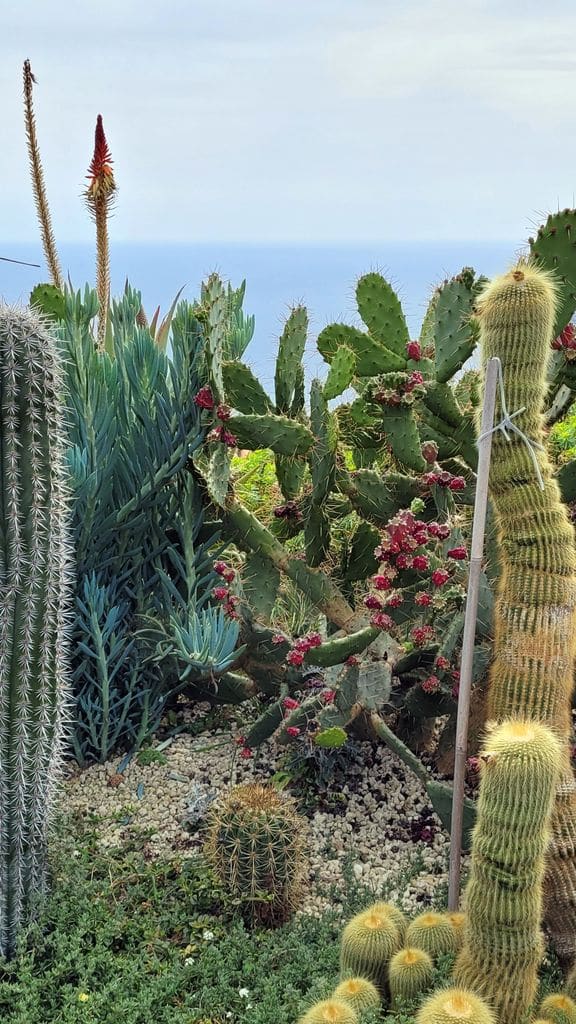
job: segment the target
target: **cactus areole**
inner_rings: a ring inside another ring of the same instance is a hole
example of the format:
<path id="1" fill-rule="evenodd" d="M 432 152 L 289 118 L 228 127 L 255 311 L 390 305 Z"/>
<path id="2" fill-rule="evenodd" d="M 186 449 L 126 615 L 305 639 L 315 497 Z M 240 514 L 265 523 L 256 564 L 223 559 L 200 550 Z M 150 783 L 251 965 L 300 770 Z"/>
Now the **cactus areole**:
<path id="1" fill-rule="evenodd" d="M 68 700 L 67 635 L 71 560 L 68 530 L 68 494 L 65 469 L 65 437 L 61 400 L 62 385 L 58 349 L 43 320 L 32 311 L 0 306 L 0 531 L 0 956 L 12 955 L 20 927 L 26 923 L 46 886 L 46 851 L 47 833 L 60 764 Z"/>

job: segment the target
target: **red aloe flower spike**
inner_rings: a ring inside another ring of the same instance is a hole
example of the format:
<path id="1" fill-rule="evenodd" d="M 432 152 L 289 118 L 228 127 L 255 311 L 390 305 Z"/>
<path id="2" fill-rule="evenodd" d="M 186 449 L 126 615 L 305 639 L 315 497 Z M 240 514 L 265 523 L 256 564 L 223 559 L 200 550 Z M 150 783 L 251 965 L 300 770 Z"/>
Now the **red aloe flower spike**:
<path id="1" fill-rule="evenodd" d="M 108 230 L 108 217 L 116 187 L 112 166 L 112 159 L 103 128 L 102 117 L 98 115 L 96 124 L 94 152 L 88 173 L 88 184 L 84 194 L 88 207 L 94 218 L 96 225 L 97 263 L 97 291 L 99 307 L 98 330 L 98 347 L 103 350 L 105 342 L 110 294 L 110 276 Z"/>

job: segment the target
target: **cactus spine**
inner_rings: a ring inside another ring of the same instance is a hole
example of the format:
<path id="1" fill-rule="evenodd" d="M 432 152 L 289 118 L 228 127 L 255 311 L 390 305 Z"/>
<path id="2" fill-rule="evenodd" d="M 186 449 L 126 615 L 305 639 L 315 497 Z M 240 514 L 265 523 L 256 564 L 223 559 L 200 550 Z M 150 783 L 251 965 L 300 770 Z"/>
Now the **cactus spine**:
<path id="1" fill-rule="evenodd" d="M 284 922 L 295 909 L 301 894 L 305 866 L 304 851 L 305 821 L 295 813 L 294 801 L 269 788 L 255 783 L 236 786 L 212 812 L 207 845 L 207 856 L 218 876 L 227 889 L 245 905 L 253 919 L 274 924 Z"/>
<path id="2" fill-rule="evenodd" d="M 334 991 L 332 998 L 343 1001 L 350 1005 L 355 1012 L 362 1013 L 379 1007 L 381 1003 L 380 996 L 375 986 L 367 979 L 360 977 L 351 977 L 341 982 Z"/>
<path id="3" fill-rule="evenodd" d="M 304 1016 L 300 1018 L 299 1024 L 358 1024 L 359 1017 L 353 1007 L 347 1001 L 332 998 L 318 1003 L 311 1007 Z"/>
<path id="4" fill-rule="evenodd" d="M 46 842 L 62 751 L 68 704 L 68 615 L 72 581 L 69 536 L 69 502 L 65 466 L 61 368 L 56 343 L 35 312 L 2 306 L 0 310 L 0 435 L 2 442 L 0 473 L 2 504 L 0 547 L 1 612 L 0 617 L 0 955 L 12 955 L 19 928 L 24 924 L 47 883 Z"/>
<path id="5" fill-rule="evenodd" d="M 536 453 L 545 488 L 540 489 L 531 453 L 520 437 L 513 433 L 508 441 L 497 432 L 494 436 L 490 484 L 501 543 L 502 570 L 495 614 L 494 656 L 491 668 L 488 717 L 499 722 L 509 717 L 532 718 L 548 724 L 563 741 L 563 758 L 554 814 L 546 884 L 546 921 L 559 957 L 567 965 L 576 957 L 576 788 L 570 763 L 569 744 L 576 635 L 576 554 L 573 531 L 549 462 L 543 450 Z M 547 387 L 546 373 L 554 327 L 556 294 L 551 275 L 533 266 L 520 264 L 517 268 L 491 282 L 478 302 L 483 361 L 497 355 L 501 361 L 509 411 L 523 410 L 513 421 L 533 443 L 544 441 L 542 411 Z"/>
<path id="6" fill-rule="evenodd" d="M 466 891 L 467 916 L 464 943 L 455 965 L 454 978 L 456 984 L 469 989 L 490 1000 L 501 1024 L 515 1024 L 524 1019 L 534 1000 L 537 988 L 537 973 L 543 951 L 540 923 L 542 912 L 542 887 L 549 834 L 549 824 L 560 765 L 561 751 L 559 742 L 547 727 L 536 722 L 509 721 L 495 728 L 481 757 L 483 765 L 478 805 L 478 815 L 473 837 L 470 878 Z"/>
<path id="7" fill-rule="evenodd" d="M 439 991 L 431 996 L 421 1007 L 416 1017 L 416 1024 L 496 1024 L 496 1019 L 493 1012 L 485 1002 L 473 993 L 463 989 L 452 988 Z"/>
<path id="8" fill-rule="evenodd" d="M 429 988 L 432 983 L 434 970 L 432 960 L 429 954 L 423 950 L 413 947 L 407 947 L 397 952 L 390 961 L 389 970 L 389 987 L 393 1007 L 400 1002 L 412 1000 Z"/>
<path id="9" fill-rule="evenodd" d="M 398 928 L 385 904 L 378 904 L 357 915 L 348 922 L 342 936 L 340 963 L 342 973 L 350 973 L 359 975 L 368 979 L 375 985 L 382 996 L 386 996 L 388 963 L 401 944 Z"/>
<path id="10" fill-rule="evenodd" d="M 455 952 L 457 947 L 457 937 L 453 926 L 449 919 L 444 915 L 432 912 L 426 912 L 416 917 L 409 925 L 406 934 L 406 944 L 423 950 L 434 958 L 443 954 Z"/>
<path id="11" fill-rule="evenodd" d="M 459 950 L 463 942 L 466 919 L 466 915 L 462 912 L 449 912 L 445 915 L 453 927 L 456 939 L 456 945 Z"/>

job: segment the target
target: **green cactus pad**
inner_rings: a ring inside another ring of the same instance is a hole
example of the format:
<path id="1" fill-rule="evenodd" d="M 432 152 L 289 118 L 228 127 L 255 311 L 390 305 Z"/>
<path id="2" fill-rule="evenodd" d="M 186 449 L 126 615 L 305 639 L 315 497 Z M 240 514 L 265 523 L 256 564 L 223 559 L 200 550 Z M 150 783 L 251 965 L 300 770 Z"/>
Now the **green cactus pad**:
<path id="1" fill-rule="evenodd" d="M 298 1024 L 358 1024 L 359 1019 L 356 1012 L 349 1002 L 332 998 L 318 1003 L 311 1007 L 299 1020 Z"/>
<path id="2" fill-rule="evenodd" d="M 342 936 L 340 962 L 342 972 L 357 974 L 370 980 L 382 995 L 386 995 L 387 985 L 387 970 L 390 959 L 400 947 L 401 941 L 397 925 L 386 912 L 369 909 L 355 916 L 346 926 Z"/>
<path id="3" fill-rule="evenodd" d="M 395 458 L 402 466 L 419 474 L 424 471 L 426 464 L 421 454 L 421 441 L 413 410 L 407 407 L 387 407 L 383 411 L 382 429 Z"/>
<path id="4" fill-rule="evenodd" d="M 339 488 L 349 499 L 355 510 L 364 518 L 378 526 L 386 526 L 390 519 L 399 508 L 408 507 L 414 498 L 420 496 L 421 491 L 418 481 L 413 478 L 396 473 L 388 473 L 384 476 L 373 470 L 363 469 L 350 474 L 342 474 L 338 476 L 337 481 Z"/>
<path id="5" fill-rule="evenodd" d="M 406 361 L 406 347 L 410 339 L 408 329 L 399 299 L 389 283 L 379 274 L 374 272 L 362 276 L 357 283 L 356 294 L 358 310 L 372 337 L 392 352 Z"/>
<path id="6" fill-rule="evenodd" d="M 407 947 L 398 951 L 390 961 L 388 977 L 392 1006 L 396 1007 L 403 1002 L 409 1002 L 414 1000 L 431 986 L 434 976 L 434 969 L 432 959 L 426 951 L 413 947 Z"/>
<path id="7" fill-rule="evenodd" d="M 314 741 L 315 745 L 323 749 L 336 749 L 343 746 L 346 742 L 348 738 L 345 728 L 334 726 L 323 730 L 314 736 Z"/>
<path id="8" fill-rule="evenodd" d="M 279 412 L 286 414 L 290 412 L 298 388 L 302 360 L 305 349 L 308 325 L 308 317 L 306 309 L 299 305 L 292 310 L 287 320 L 280 339 L 275 372 L 275 385 L 276 405 Z"/>
<path id="9" fill-rule="evenodd" d="M 391 371 L 403 370 L 406 364 L 405 359 L 391 351 L 368 335 L 351 326 L 335 323 L 324 328 L 318 337 L 317 342 L 318 349 L 327 362 L 331 363 L 334 356 L 343 346 L 354 352 L 356 363 L 356 375 L 360 377 L 369 377 Z"/>
<path id="10" fill-rule="evenodd" d="M 327 556 L 330 546 L 331 535 L 330 520 L 321 506 L 313 504 L 310 509 L 305 521 L 304 532 L 307 562 L 313 568 L 320 566 Z"/>
<path id="11" fill-rule="evenodd" d="M 262 416 L 256 415 L 241 415 L 233 416 L 228 422 L 228 429 L 237 438 L 238 447 L 254 450 L 268 448 L 280 455 L 289 456 L 297 456 L 304 455 L 311 447 L 314 441 L 313 435 L 304 425 L 293 421 L 285 417 L 268 414 Z"/>
<path id="12" fill-rule="evenodd" d="M 336 418 L 329 412 L 323 391 L 321 381 L 313 380 L 311 385 L 310 396 L 310 428 L 315 439 L 315 443 L 309 454 L 310 473 L 312 482 L 312 505 L 320 506 L 324 503 L 334 486 L 336 466 L 336 457 L 337 435 Z"/>
<path id="13" fill-rule="evenodd" d="M 563 993 L 557 993 L 548 995 L 542 1002 L 538 1011 L 539 1016 L 552 1022 L 552 1024 L 576 1024 L 576 1004 L 571 997 Z"/>
<path id="14" fill-rule="evenodd" d="M 243 414 L 256 414 L 263 415 L 269 412 L 273 412 L 273 406 L 262 386 L 249 367 L 238 361 L 223 362 L 222 372 L 226 401 L 233 408 Z"/>
<path id="15" fill-rule="evenodd" d="M 377 638 L 379 631 L 375 628 L 368 626 L 344 636 L 336 636 L 324 642 L 319 646 L 311 649 L 305 656 L 305 661 L 318 666 L 327 667 L 343 664 L 348 657 L 360 654 Z"/>
<path id="16" fill-rule="evenodd" d="M 374 551 L 380 542 L 380 535 L 376 528 L 365 522 L 361 522 L 354 532 L 343 558 L 343 574 L 345 579 L 350 582 L 360 581 L 377 572 L 378 562 L 374 555 Z"/>
<path id="17" fill-rule="evenodd" d="M 532 255 L 539 265 L 545 269 L 553 272 L 557 288 L 556 316 L 553 337 L 558 336 L 573 316 L 576 309 L 576 210 L 568 209 L 549 216 L 544 225 L 540 227 L 535 239 L 530 239 L 530 247 Z"/>
<path id="18" fill-rule="evenodd" d="M 62 291 L 54 285 L 46 283 L 42 283 L 35 286 L 30 295 L 30 306 L 35 307 L 50 320 L 58 322 L 64 320 L 66 303 Z"/>
<path id="19" fill-rule="evenodd" d="M 454 953 L 457 948 L 457 941 L 454 929 L 450 921 L 443 915 L 433 912 L 426 912 L 417 916 L 409 925 L 406 933 L 405 940 L 407 946 L 414 946 L 425 951 L 433 958 L 448 953 Z"/>
<path id="20" fill-rule="evenodd" d="M 377 989 L 371 982 L 364 978 L 360 977 L 352 977 L 340 982 L 334 992 L 332 998 L 343 1001 L 350 1005 L 356 1012 L 361 1014 L 368 1011 L 378 1009 L 381 1003 L 381 1000 Z"/>
<path id="21" fill-rule="evenodd" d="M 356 367 L 356 358 L 354 352 L 349 348 L 343 346 L 337 350 L 332 358 L 330 368 L 323 387 L 324 396 L 327 401 L 335 398 L 342 394 L 350 385 L 354 376 Z"/>
<path id="22" fill-rule="evenodd" d="M 463 273 L 453 278 L 441 287 L 435 307 L 435 359 L 436 377 L 439 382 L 448 382 L 472 354 L 476 345 L 478 333 L 477 328 L 471 318 L 476 292 L 472 286 L 469 277 Z"/>
<path id="23" fill-rule="evenodd" d="M 439 991 L 427 999 L 421 1007 L 416 1017 L 416 1024 L 498 1024 L 493 1011 L 484 1001 L 471 991 L 459 988 L 450 988 Z"/>
<path id="24" fill-rule="evenodd" d="M 423 402 L 433 414 L 446 423 L 449 428 L 459 428 L 462 424 L 463 416 L 452 388 L 449 384 L 435 381 L 429 384 L 423 397 Z"/>
<path id="25" fill-rule="evenodd" d="M 277 479 L 284 498 L 287 501 L 295 500 L 300 493 L 306 473 L 307 469 L 306 463 L 299 459 L 276 455 L 275 458 L 275 467 Z"/>
<path id="26" fill-rule="evenodd" d="M 278 569 L 269 559 L 257 552 L 253 552 L 246 558 L 242 572 L 242 583 L 244 594 L 256 618 L 265 622 L 269 622 L 277 596 L 280 583 L 280 573 Z"/>
<path id="27" fill-rule="evenodd" d="M 245 742 L 247 747 L 254 749 L 258 747 L 272 736 L 280 726 L 284 719 L 284 709 L 281 701 L 279 699 L 269 706 L 250 728 L 245 737 Z"/>
<path id="28" fill-rule="evenodd" d="M 211 499 L 220 507 L 224 505 L 227 496 L 230 477 L 230 470 L 231 464 L 230 451 L 224 444 L 216 443 L 209 455 L 205 471 L 206 486 Z"/>

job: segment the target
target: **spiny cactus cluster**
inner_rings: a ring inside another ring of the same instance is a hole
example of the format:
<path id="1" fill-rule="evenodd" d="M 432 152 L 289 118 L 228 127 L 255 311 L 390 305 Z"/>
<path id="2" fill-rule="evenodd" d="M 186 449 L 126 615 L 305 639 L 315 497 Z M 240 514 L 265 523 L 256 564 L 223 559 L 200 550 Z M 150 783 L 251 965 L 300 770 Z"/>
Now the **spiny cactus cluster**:
<path id="1" fill-rule="evenodd" d="M 557 263 L 548 259 L 555 275 L 536 265 L 523 263 L 490 284 L 478 304 L 483 359 L 500 357 L 507 402 L 517 428 L 523 431 L 532 448 L 516 432 L 507 440 L 498 433 L 493 440 L 490 491 L 500 538 L 502 568 L 495 612 L 494 656 L 489 679 L 488 716 L 495 721 L 519 715 L 549 725 L 562 742 L 562 770 L 558 780 L 546 884 L 546 922 L 557 952 L 566 967 L 576 958 L 576 790 L 570 758 L 571 712 L 576 644 L 576 549 L 572 527 L 544 447 L 543 410 L 548 386 L 547 371 L 551 356 L 551 344 L 571 306 L 571 285 L 558 275 L 568 234 L 561 232 Z M 543 234 L 536 250 L 542 259 L 555 245 L 554 237 Z"/>
<path id="2" fill-rule="evenodd" d="M 1 305 L 0 310 L 0 436 L 3 442 L 0 463 L 0 490 L 2 497 L 0 564 L 2 591 L 0 614 L 0 956 L 12 955 L 20 927 L 27 921 L 47 882 L 46 842 L 63 752 L 66 722 L 70 716 L 69 636 L 73 573 L 70 524 L 70 495 L 65 462 L 65 412 L 62 402 L 63 370 L 56 341 L 36 312 Z"/>
<path id="3" fill-rule="evenodd" d="M 223 886 L 239 901 L 253 921 L 275 924 L 280 924 L 290 916 L 296 908 L 300 899 L 306 871 L 305 849 L 306 843 L 306 823 L 295 811 L 294 802 L 289 798 L 279 794 L 272 788 L 253 783 L 237 786 L 222 800 L 213 806 L 210 816 L 206 854 Z"/>

